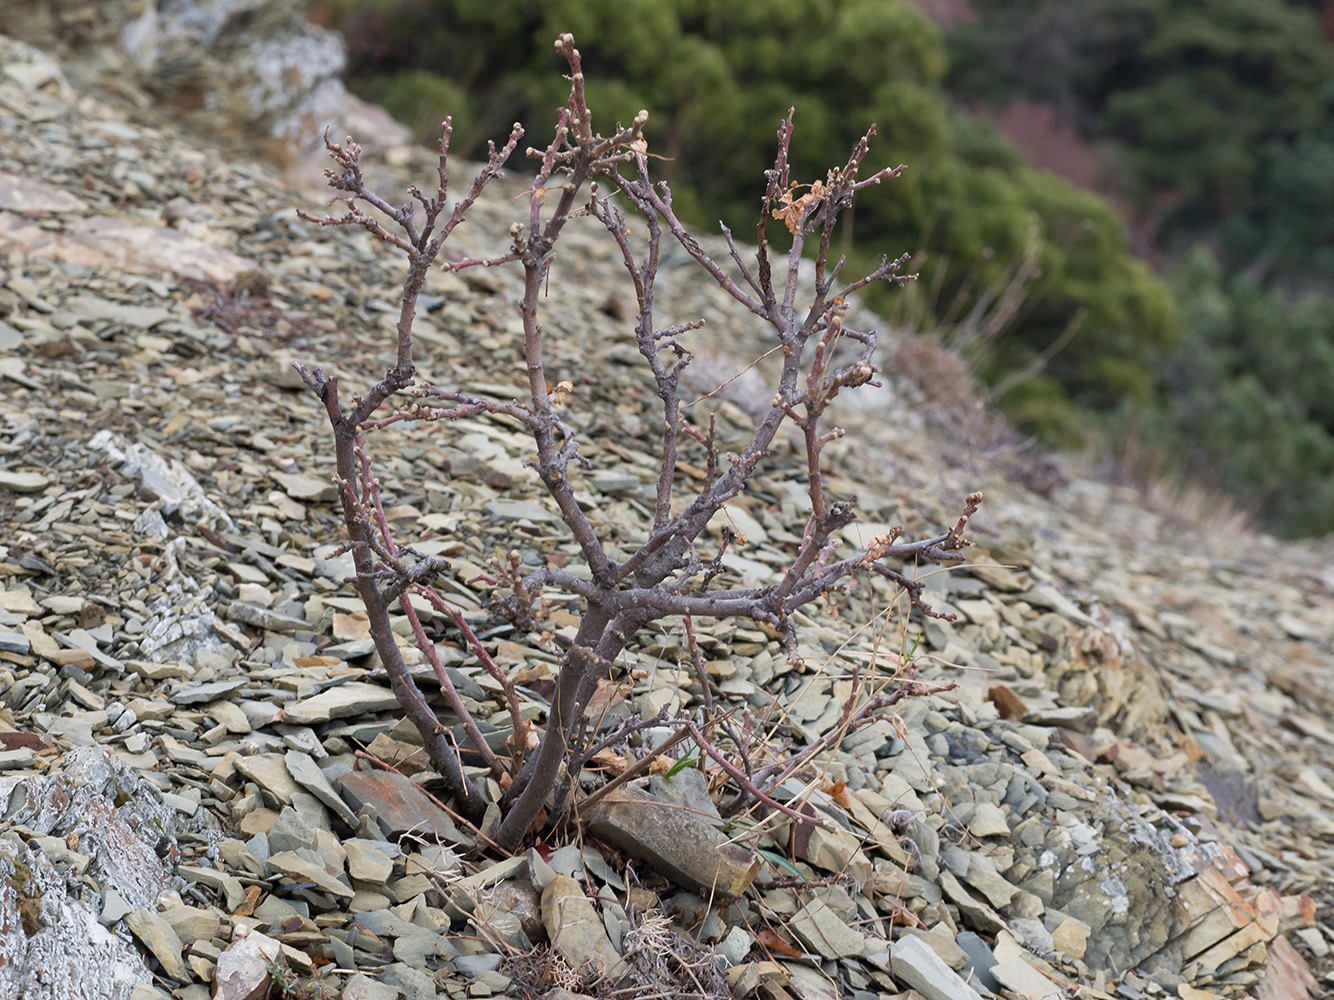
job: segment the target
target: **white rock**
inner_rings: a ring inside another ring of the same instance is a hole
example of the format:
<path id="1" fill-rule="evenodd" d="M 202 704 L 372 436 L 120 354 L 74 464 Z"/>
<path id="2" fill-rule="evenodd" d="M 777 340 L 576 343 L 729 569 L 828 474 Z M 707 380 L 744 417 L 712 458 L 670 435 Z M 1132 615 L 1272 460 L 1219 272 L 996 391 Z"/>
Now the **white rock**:
<path id="1" fill-rule="evenodd" d="M 214 975 L 214 1000 L 260 1000 L 268 995 L 270 984 L 268 969 L 270 964 L 276 962 L 282 953 L 282 945 L 276 940 L 257 932 L 252 932 L 230 943 L 219 958 Z"/>

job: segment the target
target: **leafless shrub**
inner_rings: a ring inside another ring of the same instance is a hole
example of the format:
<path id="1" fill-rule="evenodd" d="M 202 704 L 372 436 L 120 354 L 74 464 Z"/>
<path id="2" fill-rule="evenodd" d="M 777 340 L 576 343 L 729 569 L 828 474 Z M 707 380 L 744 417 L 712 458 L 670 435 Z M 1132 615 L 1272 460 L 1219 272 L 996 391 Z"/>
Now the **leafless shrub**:
<path id="1" fill-rule="evenodd" d="M 523 220 L 513 223 L 511 249 L 500 257 L 443 263 L 449 270 L 514 265 L 524 272 L 522 353 L 528 376 L 528 400 L 515 402 L 414 381 L 413 327 L 419 293 L 444 244 L 522 138 L 518 125 L 500 150 L 494 147 L 466 194 L 447 210 L 450 122 L 445 121 L 435 194 L 410 189 L 411 201 L 395 206 L 365 186 L 356 143 L 325 143 L 336 167 L 325 172 L 348 212 L 310 221 L 363 227 L 407 257 L 393 367 L 361 396 L 345 397 L 335 377 L 297 366 L 329 417 L 356 587 L 368 612 L 371 634 L 399 700 L 465 818 L 480 823 L 488 802 L 462 766 L 460 753 L 406 666 L 390 627 L 390 606 L 398 602 L 453 711 L 462 719 L 469 743 L 504 789 L 500 821 L 485 832 L 506 849 L 520 844 L 588 743 L 586 711 L 598 683 L 638 632 L 664 617 L 748 619 L 777 631 L 797 659 L 796 609 L 847 589 L 854 575 L 876 573 L 902 588 L 916 609 L 943 618 L 921 601 L 921 586 L 886 563 L 891 558 L 915 557 L 940 562 L 961 558 L 966 525 L 981 503 L 981 493 L 967 496 L 956 524 L 930 537 L 903 543 L 899 528 L 877 538 L 864 550 L 840 554 L 836 533 L 855 519 L 855 501 L 826 497 L 820 453 L 844 431 L 821 427 L 822 414 L 841 390 L 875 383 L 875 333 L 846 325 L 846 296 L 876 281 L 903 282 L 902 261 L 885 258 L 869 274 L 839 285 L 844 259 L 829 259 L 834 227 L 860 190 L 896 177 L 901 166 L 858 178 L 874 127 L 856 144 L 845 164 L 807 185 L 790 176 L 791 115 L 782 123 L 749 261 L 724 228 L 731 262 L 717 262 L 700 247 L 673 211 L 671 191 L 650 179 L 644 113 L 604 137 L 593 130 L 579 54 L 568 34 L 555 43 L 571 72 L 571 92 L 548 146 L 526 151 L 537 163 Z M 538 735 L 521 716 L 513 685 L 461 616 L 431 586 L 448 562 L 394 542 L 363 433 L 404 421 L 460 420 L 477 415 L 500 415 L 519 422 L 533 437 L 533 464 L 581 552 L 588 579 L 554 566 L 526 567 L 516 556 L 500 561 L 492 609 L 521 629 L 543 633 L 565 654 L 544 730 Z M 624 561 L 614 561 L 575 495 L 575 480 L 587 466 L 573 425 L 560 414 L 571 402 L 570 387 L 549 377 L 541 314 L 553 255 L 568 221 L 581 215 L 601 221 L 618 250 L 638 305 L 632 335 L 660 399 L 659 472 L 646 540 Z M 701 322 L 660 328 L 655 320 L 655 282 L 664 239 L 675 240 L 738 304 L 768 323 L 782 368 L 749 442 L 737 453 L 721 455 L 712 428 L 683 417 L 678 383 L 692 356 L 686 342 Z M 804 456 L 811 515 L 779 583 L 739 589 L 721 584 L 723 553 L 743 540 L 728 534 L 710 557 L 697 544 L 712 516 L 746 488 L 785 423 L 799 430 Z M 720 746 L 718 718 L 665 720 L 691 739 L 737 790 L 731 809 L 755 802 L 792 814 L 768 793 L 793 770 L 921 684 L 874 693 L 858 675 L 835 732 L 784 761 L 753 767 L 747 755 L 757 738 L 736 731 Z M 437 657 L 410 602 L 417 595 L 454 623 L 470 650 L 507 692 L 514 730 L 507 762 L 489 748 Z M 583 614 L 574 637 L 562 636 L 544 622 L 552 593 L 582 600 Z M 676 473 L 680 447 L 692 448 L 706 472 L 702 484 L 690 485 Z M 772 219 L 781 222 L 791 249 L 772 255 L 767 229 Z M 635 240 L 613 194 L 630 205 L 645 229 Z M 808 250 L 814 253 L 814 281 L 803 288 L 800 263 Z"/>

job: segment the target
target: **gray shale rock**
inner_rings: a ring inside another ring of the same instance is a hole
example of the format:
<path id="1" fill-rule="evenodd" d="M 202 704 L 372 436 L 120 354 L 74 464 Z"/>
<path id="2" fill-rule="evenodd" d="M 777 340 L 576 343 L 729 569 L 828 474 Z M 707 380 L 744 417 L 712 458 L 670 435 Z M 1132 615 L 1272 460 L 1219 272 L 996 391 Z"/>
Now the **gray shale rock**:
<path id="1" fill-rule="evenodd" d="M 951 970 L 929 945 L 917 937 L 907 936 L 897 941 L 890 949 L 891 971 L 895 979 L 916 990 L 927 1000 L 981 1000 L 981 995 Z"/>
<path id="2" fill-rule="evenodd" d="M 72 838 L 92 859 L 91 875 L 102 884 L 110 886 L 134 909 L 149 909 L 164 890 L 179 886 L 171 865 L 163 860 L 175 852 L 176 812 L 164 803 L 161 792 L 99 746 L 87 746 L 67 754 L 60 774 L 26 779 L 12 789 L 4 820 L 44 834 Z"/>
<path id="3" fill-rule="evenodd" d="M 87 883 L 66 878 L 40 850 L 10 833 L 0 845 L 0 954 L 0 1000 L 22 996 L 31 1000 L 125 1000 L 138 983 L 150 981 L 149 973 L 133 948 L 98 922 L 101 892 L 91 892 Z M 84 747 L 67 754 L 61 773 L 25 779 L 12 787 L 5 820 L 40 835 L 56 835 L 75 845 L 87 860 L 87 877 L 127 903 L 130 910 L 148 910 L 163 891 L 180 884 L 166 858 L 175 851 L 175 811 L 163 803 L 161 793 L 100 747 Z M 178 976 L 185 974 L 179 965 L 170 970 Z M 68 850 L 61 855 L 78 860 Z"/>
<path id="4" fill-rule="evenodd" d="M 38 852 L 20 844 L 12 834 L 0 841 L 0 1000 L 126 1000 L 139 984 L 150 982 L 152 977 L 138 953 L 128 942 L 98 923 L 97 902 L 73 897 L 67 890 L 66 877 Z"/>
<path id="5" fill-rule="evenodd" d="M 708 817 L 660 800 L 637 788 L 626 787 L 612 792 L 584 813 L 590 832 L 642 860 L 678 885 L 704 896 L 741 896 L 760 870 L 760 858 L 744 848 L 727 842 Z"/>

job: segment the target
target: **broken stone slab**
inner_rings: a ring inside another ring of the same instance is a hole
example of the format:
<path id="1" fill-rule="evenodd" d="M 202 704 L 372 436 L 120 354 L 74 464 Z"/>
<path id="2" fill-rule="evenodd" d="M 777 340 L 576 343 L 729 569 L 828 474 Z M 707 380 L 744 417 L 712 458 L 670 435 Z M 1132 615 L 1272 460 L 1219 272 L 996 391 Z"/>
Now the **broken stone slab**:
<path id="1" fill-rule="evenodd" d="M 973 897 L 951 872 L 943 871 L 940 876 L 940 886 L 946 898 L 958 907 L 960 912 L 969 925 L 986 933 L 994 933 L 1006 929 L 1005 921 L 989 906 Z"/>
<path id="2" fill-rule="evenodd" d="M 398 706 L 398 700 L 390 689 L 363 682 L 350 682 L 329 689 L 311 697 L 287 705 L 284 710 L 284 722 L 295 725 L 311 725 L 351 716 L 388 711 Z"/>
<path id="3" fill-rule="evenodd" d="M 590 833 L 626 851 L 678 885 L 701 895 L 741 896 L 760 871 L 760 858 L 746 849 L 730 842 L 704 817 L 660 800 L 637 788 L 628 786 L 612 792 L 583 814 Z"/>
<path id="4" fill-rule="evenodd" d="M 186 905 L 173 905 L 161 911 L 161 915 L 171 926 L 186 948 L 201 940 L 208 942 L 218 935 L 221 927 L 221 915 L 217 910 L 207 909 Z"/>
<path id="5" fill-rule="evenodd" d="M 0 590 L 0 610 L 11 612 L 25 616 L 32 616 L 40 613 L 38 606 L 34 600 L 31 592 L 25 585 L 10 589 Z"/>
<path id="6" fill-rule="evenodd" d="M 283 808 L 265 835 L 255 835 L 263 836 L 268 851 L 274 853 L 293 850 L 319 850 L 319 839 L 317 829 L 306 821 L 296 809 L 289 806 Z"/>
<path id="7" fill-rule="evenodd" d="M 898 899 L 922 898 L 928 904 L 938 902 L 941 898 L 941 890 L 936 883 L 909 873 L 891 862 L 880 861 L 874 866 L 871 878 L 867 884 L 878 893 Z"/>
<path id="8" fill-rule="evenodd" d="M 179 865 L 176 872 L 186 881 L 202 884 L 223 894 L 225 906 L 229 911 L 234 911 L 244 903 L 246 898 L 245 888 L 239 879 L 225 871 L 219 871 L 211 867 Z"/>
<path id="9" fill-rule="evenodd" d="M 280 805 L 291 805 L 295 794 L 304 793 L 302 788 L 292 777 L 287 768 L 284 756 L 274 753 L 268 753 L 235 758 L 235 767 L 243 776 L 254 782 L 274 797 Z"/>
<path id="10" fill-rule="evenodd" d="M 325 867 L 309 861 L 292 850 L 273 854 L 267 861 L 268 867 L 301 882 L 309 882 L 314 884 L 318 890 L 349 900 L 354 895 L 353 890 L 327 871 Z"/>
<path id="11" fill-rule="evenodd" d="M 203 711 L 206 715 L 224 728 L 227 734 L 234 735 L 245 735 L 250 733 L 253 728 L 247 716 L 242 708 L 233 702 L 221 699 L 204 704 Z"/>
<path id="12" fill-rule="evenodd" d="M 984 802 L 978 804 L 968 824 L 968 832 L 979 839 L 996 836 L 1008 837 L 1011 831 L 1004 812 L 997 806 L 991 803 Z"/>
<path id="13" fill-rule="evenodd" d="M 31 647 L 31 640 L 23 633 L 18 631 L 0 630 L 0 651 L 26 655 Z"/>
<path id="14" fill-rule="evenodd" d="M 113 324 L 140 330 L 148 330 L 173 318 L 173 312 L 159 306 L 145 306 L 129 305 L 86 293 L 65 298 L 63 307 L 75 315 L 98 324 Z"/>
<path id="15" fill-rule="evenodd" d="M 902 932 L 906 935 L 914 935 L 922 938 L 950 968 L 958 972 L 969 963 L 969 955 L 957 942 L 953 931 L 948 924 L 942 922 L 925 931 L 907 928 Z"/>
<path id="16" fill-rule="evenodd" d="M 50 485 L 50 480 L 39 473 L 33 472 L 19 472 L 7 470 L 0 470 L 0 490 L 21 494 L 30 494 L 40 492 Z"/>
<path id="17" fill-rule="evenodd" d="M 926 942 L 915 936 L 903 936 L 890 947 L 890 973 L 897 981 L 917 991 L 927 1000 L 982 1000 L 981 995 L 953 971 Z"/>
<path id="18" fill-rule="evenodd" d="M 336 792 L 320 768 L 309 755 L 290 749 L 283 758 L 292 777 L 338 816 L 348 826 L 354 827 L 358 824 L 356 814 Z"/>
<path id="19" fill-rule="evenodd" d="M 1085 953 L 1090 929 L 1074 920 L 1066 919 L 1059 923 L 1051 933 L 1053 945 L 1057 951 L 1071 959 L 1082 959 Z"/>
<path id="20" fill-rule="evenodd" d="M 332 502 L 338 500 L 338 486 L 328 478 L 322 478 L 300 473 L 290 473 L 274 472 L 270 475 L 280 484 L 287 495 L 295 500 L 317 502 Z"/>
<path id="21" fill-rule="evenodd" d="M 999 962 L 990 969 L 990 974 L 1001 986 L 1020 997 L 1036 1000 L 1063 992 L 1061 984 L 1050 979 L 1041 972 L 1020 958 L 1012 958 L 1004 962 Z"/>
<path id="22" fill-rule="evenodd" d="M 996 958 L 990 947 L 979 935 L 972 931 L 964 931 L 957 935 L 956 943 L 967 957 L 967 963 L 957 971 L 970 983 L 975 982 L 984 989 L 995 992 L 999 984 L 991 977 L 990 970 L 996 963 Z"/>
<path id="23" fill-rule="evenodd" d="M 270 994 L 271 979 L 268 969 L 280 960 L 282 949 L 280 942 L 259 932 L 251 931 L 234 939 L 218 958 L 213 978 L 213 1000 L 265 1000 Z M 238 928 L 238 935 L 245 929 Z"/>
<path id="24" fill-rule="evenodd" d="M 348 873 L 353 880 L 379 885 L 387 883 L 393 871 L 393 860 L 400 852 L 392 844 L 356 839 L 342 841 L 342 845 L 346 854 Z"/>
<path id="25" fill-rule="evenodd" d="M 183 706 L 209 703 L 245 686 L 249 682 L 248 678 L 242 677 L 227 680 L 205 683 L 182 688 L 169 696 L 169 700 L 174 704 Z"/>
<path id="26" fill-rule="evenodd" d="M 143 910 L 134 910 L 125 917 L 127 927 L 158 961 L 163 973 L 169 978 L 181 982 L 189 982 L 191 977 L 183 958 L 184 944 L 173 928 L 160 914 Z"/>
<path id="27" fill-rule="evenodd" d="M 53 633 L 53 637 L 63 646 L 69 649 L 84 652 L 98 664 L 118 673 L 123 672 L 124 668 L 123 662 L 101 651 L 96 640 L 84 629 L 74 629 L 69 634 L 58 632 Z"/>
<path id="28" fill-rule="evenodd" d="M 829 905 L 827 892 L 818 892 L 790 918 L 789 927 L 808 950 L 826 959 L 848 958 L 861 955 L 866 945 L 865 935 L 849 925 L 847 918 Z"/>
<path id="29" fill-rule="evenodd" d="M 862 850 L 862 838 L 831 823 L 826 827 L 810 825 L 799 826 L 793 835 L 796 856 L 825 871 L 846 873 L 854 878 L 861 885 L 871 876 L 871 863 Z"/>
<path id="30" fill-rule="evenodd" d="M 483 939 L 497 945 L 496 938 L 513 949 L 526 950 L 532 947 L 532 941 L 541 941 L 544 932 L 541 917 L 540 895 L 530 881 L 520 879 L 499 883 L 479 896 L 479 901 L 471 922 Z"/>
<path id="31" fill-rule="evenodd" d="M 723 959 L 729 968 L 741 964 L 755 942 L 755 936 L 740 925 L 734 925 L 724 938 L 715 947 L 715 954 Z"/>
<path id="32" fill-rule="evenodd" d="M 626 964 L 614 947 L 593 903 L 585 896 L 578 882 L 566 876 L 557 875 L 547 886 L 541 898 L 542 918 L 551 946 L 574 970 L 593 972 L 615 982 L 626 971 Z"/>
<path id="33" fill-rule="evenodd" d="M 521 875 L 530 868 L 529 858 L 518 856 L 491 865 L 473 874 L 457 880 L 449 888 L 447 912 L 453 918 L 472 915 L 477 900 L 485 898 L 489 889 L 508 879 Z M 550 884 L 549 878 L 542 885 Z M 552 873 L 551 878 L 558 877 Z"/>
<path id="34" fill-rule="evenodd" d="M 94 719 L 96 719 L 96 727 L 100 728 L 106 721 L 105 713 L 81 713 L 83 718 L 53 717 L 45 713 L 34 713 L 31 720 L 50 740 L 67 743 L 75 747 L 93 747 L 96 741 L 93 735 Z"/>
<path id="35" fill-rule="evenodd" d="M 342 1000 L 398 1000 L 402 995 L 400 990 L 390 984 L 378 982 L 364 974 L 359 973 L 350 978 L 343 986 Z"/>
<path id="36" fill-rule="evenodd" d="M 735 997 L 744 998 L 752 996 L 763 986 L 770 986 L 775 989 L 787 986 L 790 980 L 786 970 L 780 963 L 769 961 L 740 964 L 726 971 L 727 981 Z M 766 991 L 766 995 L 775 995 Z"/>
<path id="37" fill-rule="evenodd" d="M 1098 724 L 1098 713 L 1096 708 L 1092 706 L 1033 708 L 1024 717 L 1025 724 L 1056 727 L 1084 734 L 1092 733 Z"/>
<path id="38" fill-rule="evenodd" d="M 963 876 L 964 881 L 982 893 L 992 907 L 999 909 L 1008 905 L 1018 890 L 998 873 L 995 864 L 990 857 L 979 852 L 969 852 L 967 869 Z"/>
<path id="39" fill-rule="evenodd" d="M 666 802 L 673 803 L 708 819 L 717 827 L 722 827 L 722 820 L 709 792 L 708 781 L 704 774 L 696 768 L 689 767 L 671 776 L 655 775 L 651 778 L 648 790 L 650 794 Z"/>
<path id="40" fill-rule="evenodd" d="M 559 523 L 560 515 L 546 507 L 540 502 L 535 500 L 511 500 L 497 499 L 488 501 L 483 506 L 483 514 L 492 520 L 505 522 L 526 520 L 537 523 Z"/>
<path id="41" fill-rule="evenodd" d="M 445 812 L 433 802 L 407 777 L 391 772 L 352 771 L 339 776 L 335 782 L 340 793 L 351 808 L 359 813 L 367 804 L 374 808 L 381 834 L 392 841 L 403 836 L 409 836 L 425 841 L 468 842 Z"/>
<path id="42" fill-rule="evenodd" d="M 1070 620 L 1086 626 L 1098 627 L 1098 623 L 1081 611 L 1075 603 L 1050 585 L 1041 584 L 1031 588 L 1019 595 L 1019 599 L 1034 607 L 1048 609 Z"/>
<path id="43" fill-rule="evenodd" d="M 384 968 L 378 977 L 382 983 L 396 987 L 400 990 L 404 1000 L 436 1000 L 437 994 L 433 977 L 428 972 L 411 967 L 401 962 L 394 962 Z"/>
<path id="44" fill-rule="evenodd" d="M 285 633 L 295 631 L 310 631 L 310 625 L 303 619 L 276 612 L 264 607 L 240 601 L 234 601 L 228 606 L 227 615 L 228 620 L 250 625 L 272 632 Z"/>

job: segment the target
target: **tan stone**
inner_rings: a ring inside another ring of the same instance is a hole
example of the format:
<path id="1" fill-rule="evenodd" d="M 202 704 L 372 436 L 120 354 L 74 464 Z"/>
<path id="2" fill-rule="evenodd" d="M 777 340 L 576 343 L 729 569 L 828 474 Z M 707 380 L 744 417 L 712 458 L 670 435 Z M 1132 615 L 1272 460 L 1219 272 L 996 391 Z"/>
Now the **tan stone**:
<path id="1" fill-rule="evenodd" d="M 615 950 L 594 906 L 574 879 L 558 875 L 546 886 L 541 899 L 542 920 L 553 949 L 575 970 L 592 970 L 614 981 L 625 971 L 625 962 Z"/>
<path id="2" fill-rule="evenodd" d="M 1064 920 L 1052 932 L 1052 940 L 1057 950 L 1067 957 L 1073 959 L 1083 959 L 1087 945 L 1088 930 L 1071 920 Z"/>

